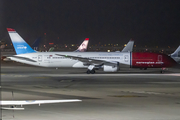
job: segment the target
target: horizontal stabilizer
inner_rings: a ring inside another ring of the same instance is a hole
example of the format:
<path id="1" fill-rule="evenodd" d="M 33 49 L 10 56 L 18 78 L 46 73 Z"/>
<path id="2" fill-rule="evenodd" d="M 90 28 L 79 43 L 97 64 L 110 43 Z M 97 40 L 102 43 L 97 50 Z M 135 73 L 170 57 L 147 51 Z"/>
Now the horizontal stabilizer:
<path id="1" fill-rule="evenodd" d="M 54 47 L 51 47 L 48 52 L 52 52 L 54 49 Z"/>

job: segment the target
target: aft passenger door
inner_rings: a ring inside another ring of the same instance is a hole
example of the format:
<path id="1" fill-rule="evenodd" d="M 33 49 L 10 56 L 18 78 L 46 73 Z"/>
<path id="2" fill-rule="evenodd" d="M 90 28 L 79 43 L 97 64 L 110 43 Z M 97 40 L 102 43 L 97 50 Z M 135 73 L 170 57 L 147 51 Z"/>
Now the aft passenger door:
<path id="1" fill-rule="evenodd" d="M 38 62 L 42 62 L 42 55 L 38 55 Z"/>
<path id="2" fill-rule="evenodd" d="M 128 55 L 124 55 L 124 61 L 127 62 L 129 61 L 129 56 Z"/>

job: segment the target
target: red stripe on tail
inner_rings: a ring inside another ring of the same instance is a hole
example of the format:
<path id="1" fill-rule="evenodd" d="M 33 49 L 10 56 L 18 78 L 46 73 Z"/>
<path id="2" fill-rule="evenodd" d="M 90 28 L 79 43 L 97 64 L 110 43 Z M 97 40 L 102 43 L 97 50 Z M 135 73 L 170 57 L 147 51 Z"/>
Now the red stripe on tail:
<path id="1" fill-rule="evenodd" d="M 15 31 L 15 30 L 11 28 L 7 28 L 7 31 Z"/>

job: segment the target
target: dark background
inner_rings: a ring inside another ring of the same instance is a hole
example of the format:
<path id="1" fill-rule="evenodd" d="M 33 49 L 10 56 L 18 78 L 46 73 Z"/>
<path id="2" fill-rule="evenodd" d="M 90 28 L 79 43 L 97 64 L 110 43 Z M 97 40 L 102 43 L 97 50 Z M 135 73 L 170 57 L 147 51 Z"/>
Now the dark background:
<path id="1" fill-rule="evenodd" d="M 139 47 L 143 47 L 146 45 L 150 47 L 153 46 L 167 47 L 168 46 L 176 48 L 180 43 L 180 0 L 5 0 L 1 0 L 0 9 L 1 13 L 0 36 L 0 40 L 6 40 L 10 41 L 9 37 L 6 30 L 7 27 L 14 28 L 28 43 L 32 43 L 37 38 L 41 36 L 44 40 L 44 33 L 46 33 L 46 38 L 48 42 L 54 42 L 58 44 L 77 44 L 82 42 L 86 37 L 90 39 L 90 44 L 107 43 L 117 43 L 122 45 L 126 43 L 132 38 L 135 40 L 135 44 Z"/>

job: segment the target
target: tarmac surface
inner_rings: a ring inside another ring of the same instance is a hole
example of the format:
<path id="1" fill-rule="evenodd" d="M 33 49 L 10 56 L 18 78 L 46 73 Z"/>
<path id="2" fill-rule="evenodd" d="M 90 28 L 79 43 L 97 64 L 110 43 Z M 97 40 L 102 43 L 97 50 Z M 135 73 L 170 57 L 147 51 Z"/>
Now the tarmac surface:
<path id="1" fill-rule="evenodd" d="M 22 111 L 2 110 L 2 119 L 5 120 L 66 120 L 180 120 L 180 69 L 169 68 L 164 74 L 160 74 L 160 69 L 150 69 L 146 70 L 132 69 L 122 69 L 118 72 L 114 73 L 106 73 L 102 71 L 97 71 L 96 74 L 86 74 L 86 69 L 62 68 L 54 69 L 56 68 L 51 68 L 35 67 L 14 62 L 1 62 L 1 100 L 47 100 L 70 99 L 81 99 L 83 102 L 67 103 L 45 104 L 40 106 L 36 105 L 28 105 L 22 106 L 26 109 Z M 12 98 L 12 90 L 14 94 Z"/>

